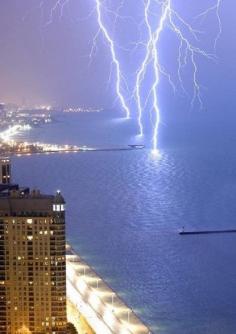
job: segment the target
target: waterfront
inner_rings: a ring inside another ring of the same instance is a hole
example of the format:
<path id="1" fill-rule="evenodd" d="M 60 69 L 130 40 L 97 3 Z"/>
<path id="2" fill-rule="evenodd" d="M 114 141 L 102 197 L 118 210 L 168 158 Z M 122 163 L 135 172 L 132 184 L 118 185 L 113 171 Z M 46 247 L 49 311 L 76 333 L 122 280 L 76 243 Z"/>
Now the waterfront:
<path id="1" fill-rule="evenodd" d="M 68 238 L 75 248 L 108 282 L 143 319 L 152 325 L 155 333 L 214 334 L 234 334 L 236 330 L 235 310 L 236 304 L 235 285 L 236 285 L 234 260 L 236 253 L 235 235 L 223 235 L 205 236 L 183 239 L 178 234 L 178 229 L 184 225 L 190 229 L 221 228 L 234 228 L 236 211 L 235 207 L 236 189 L 234 182 L 236 175 L 236 155 L 225 142 L 216 147 L 208 142 L 204 146 L 200 140 L 199 146 L 164 147 L 158 160 L 154 159 L 149 150 L 122 152 L 97 152 L 91 153 L 45 156 L 37 156 L 14 158 L 14 170 L 15 180 L 26 185 L 37 186 L 50 193 L 60 187 L 67 200 L 67 230 Z M 28 135 L 33 139 L 62 144 L 67 143 L 80 145 L 93 144 L 86 127 L 86 120 L 69 116 L 58 124 L 53 124 L 44 129 L 36 129 Z M 101 144 L 114 143 L 131 143 L 134 139 L 128 136 L 128 131 L 119 136 L 119 125 L 106 124 L 95 129 L 96 140 L 101 140 Z M 104 127 L 109 130 L 101 137 Z"/>
<path id="2" fill-rule="evenodd" d="M 74 306 L 76 309 L 73 313 L 74 318 L 77 318 L 77 324 L 80 314 L 88 321 L 96 333 L 111 334 L 151 334 L 150 329 L 142 323 L 136 315 L 117 295 L 94 270 L 77 255 L 69 245 L 67 245 L 67 254 L 66 258 L 67 268 L 67 297 L 70 302 L 69 304 Z M 77 328 L 79 334 L 80 333 L 79 328 Z M 71 317 L 71 313 L 67 316 Z"/>

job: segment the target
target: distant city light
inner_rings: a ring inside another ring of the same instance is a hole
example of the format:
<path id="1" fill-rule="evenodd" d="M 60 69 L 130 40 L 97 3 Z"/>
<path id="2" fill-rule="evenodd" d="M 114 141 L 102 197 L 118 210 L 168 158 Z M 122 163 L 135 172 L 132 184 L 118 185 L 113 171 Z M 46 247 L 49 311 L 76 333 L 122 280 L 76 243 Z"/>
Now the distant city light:
<path id="1" fill-rule="evenodd" d="M 1 132 L 0 133 L 0 139 L 5 142 L 6 142 L 10 141 L 12 137 L 19 133 L 20 131 L 24 131 L 32 129 L 30 128 L 32 127 L 28 124 L 24 125 L 14 125 L 9 127 L 8 129 Z"/>

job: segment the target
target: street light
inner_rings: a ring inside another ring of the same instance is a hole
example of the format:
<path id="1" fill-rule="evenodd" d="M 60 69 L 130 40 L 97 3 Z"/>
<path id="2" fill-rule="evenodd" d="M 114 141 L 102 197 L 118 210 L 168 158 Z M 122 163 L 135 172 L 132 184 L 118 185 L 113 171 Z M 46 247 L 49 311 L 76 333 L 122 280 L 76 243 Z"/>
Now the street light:
<path id="1" fill-rule="evenodd" d="M 130 312 L 131 312 L 128 308 L 127 315 L 128 319 L 128 323 L 130 323 Z"/>
<path id="2" fill-rule="evenodd" d="M 111 295 L 112 299 L 112 313 L 114 311 L 114 307 L 113 309 L 114 305 L 114 301 L 115 293 L 112 293 L 112 297 Z"/>

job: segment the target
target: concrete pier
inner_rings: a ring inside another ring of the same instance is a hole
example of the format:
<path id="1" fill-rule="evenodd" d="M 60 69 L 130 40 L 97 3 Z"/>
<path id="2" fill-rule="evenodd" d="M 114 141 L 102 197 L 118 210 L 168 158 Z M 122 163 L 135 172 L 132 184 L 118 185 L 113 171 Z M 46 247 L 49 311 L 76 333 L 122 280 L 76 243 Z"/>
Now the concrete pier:
<path id="1" fill-rule="evenodd" d="M 210 234 L 217 234 L 232 233 L 236 233 L 236 229 L 229 229 L 227 230 L 213 230 L 197 231 L 185 231 L 183 230 L 178 233 L 181 235 L 193 235 Z"/>
<path id="2" fill-rule="evenodd" d="M 82 334 L 77 320 L 78 320 L 81 314 L 86 321 L 87 321 L 92 330 L 96 334 L 151 334 L 150 330 L 137 316 L 98 275 L 95 271 L 84 262 L 73 250 L 68 244 L 66 257 L 67 271 L 67 295 L 69 303 L 74 307 L 69 308 L 74 312 L 68 310 L 68 321 L 72 322 L 76 327 L 78 331 Z"/>

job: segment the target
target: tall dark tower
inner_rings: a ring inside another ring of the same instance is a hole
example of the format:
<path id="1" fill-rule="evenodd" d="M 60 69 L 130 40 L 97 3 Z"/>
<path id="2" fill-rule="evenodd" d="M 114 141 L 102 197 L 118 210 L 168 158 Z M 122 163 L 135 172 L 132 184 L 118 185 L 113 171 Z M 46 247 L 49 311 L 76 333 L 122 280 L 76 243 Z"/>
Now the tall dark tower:
<path id="1" fill-rule="evenodd" d="M 11 164 L 9 159 L 7 158 L 0 158 L 0 184 L 10 184 L 11 182 Z"/>

